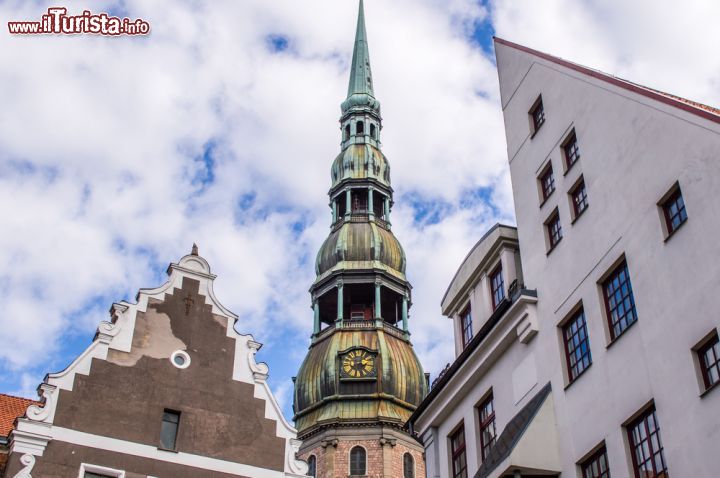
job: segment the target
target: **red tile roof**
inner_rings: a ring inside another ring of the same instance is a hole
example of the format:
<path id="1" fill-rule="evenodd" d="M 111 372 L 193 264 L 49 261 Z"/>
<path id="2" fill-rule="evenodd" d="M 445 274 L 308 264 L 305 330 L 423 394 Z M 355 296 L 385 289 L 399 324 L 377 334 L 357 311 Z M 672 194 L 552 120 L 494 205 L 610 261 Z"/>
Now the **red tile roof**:
<path id="1" fill-rule="evenodd" d="M 622 79 L 609 74 L 580 65 L 500 38 L 494 37 L 495 42 L 533 55 L 576 71 L 644 96 L 678 108 L 717 123 L 720 123 L 720 109 L 657 90 Z"/>
<path id="2" fill-rule="evenodd" d="M 12 429 L 15 419 L 24 415 L 26 410 L 29 405 L 39 403 L 33 400 L 2 394 L 0 394 L 0 437 L 7 437 Z"/>

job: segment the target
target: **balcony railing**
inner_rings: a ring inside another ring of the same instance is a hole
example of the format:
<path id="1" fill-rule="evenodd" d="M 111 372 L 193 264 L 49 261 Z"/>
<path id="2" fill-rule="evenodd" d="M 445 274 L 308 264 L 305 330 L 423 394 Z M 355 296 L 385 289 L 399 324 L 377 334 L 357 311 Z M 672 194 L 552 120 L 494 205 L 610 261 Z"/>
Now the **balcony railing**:
<path id="1" fill-rule="evenodd" d="M 407 338 L 404 331 L 388 323 L 384 322 L 382 323 L 381 327 L 377 327 L 374 320 L 349 320 L 347 321 L 343 321 L 342 324 L 334 324 L 329 326 L 324 329 L 317 335 L 316 340 L 322 339 L 333 333 L 336 329 L 363 330 L 374 330 L 380 328 L 385 332 L 398 338 L 403 339 Z"/>

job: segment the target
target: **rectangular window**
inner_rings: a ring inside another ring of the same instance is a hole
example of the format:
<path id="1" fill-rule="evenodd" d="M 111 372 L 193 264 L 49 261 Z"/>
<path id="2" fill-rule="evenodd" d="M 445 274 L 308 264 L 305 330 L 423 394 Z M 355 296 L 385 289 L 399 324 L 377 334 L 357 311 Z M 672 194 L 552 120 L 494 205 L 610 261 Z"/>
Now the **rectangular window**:
<path id="1" fill-rule="evenodd" d="M 562 146 L 565 159 L 566 166 L 566 170 L 568 170 L 578 161 L 580 157 L 579 148 L 575 131 L 573 130 L 565 141 L 564 141 Z"/>
<path id="2" fill-rule="evenodd" d="M 697 350 L 698 357 L 705 387 L 706 391 L 720 382 L 720 340 L 716 332 L 715 335 L 707 342 Z"/>
<path id="3" fill-rule="evenodd" d="M 463 347 L 466 347 L 472 338 L 473 337 L 471 309 L 469 305 L 460 315 L 461 321 L 461 331 L 463 343 Z"/>
<path id="4" fill-rule="evenodd" d="M 563 237 L 562 233 L 562 229 L 558 210 L 556 209 L 547 221 L 545 225 L 547 232 L 549 247 L 550 251 L 554 249 Z"/>
<path id="5" fill-rule="evenodd" d="M 529 113 L 532 121 L 533 131 L 533 135 L 538 131 L 545 121 L 545 116 L 543 104 L 541 95 L 536 101 L 531 109 Z"/>
<path id="6" fill-rule="evenodd" d="M 568 371 L 569 379 L 571 383 L 591 365 L 592 360 L 584 310 L 580 309 L 563 327 L 563 333 Z"/>
<path id="7" fill-rule="evenodd" d="M 664 456 L 662 443 L 660 433 L 660 428 L 654 407 L 653 406 L 627 427 L 628 435 L 635 474 L 636 478 L 666 478 L 669 476 Z"/>
<path id="8" fill-rule="evenodd" d="M 102 475 L 97 473 L 89 472 L 86 471 L 83 476 L 85 478 L 113 478 L 108 475 Z"/>
<path id="9" fill-rule="evenodd" d="M 607 315 L 610 328 L 611 338 L 615 339 L 637 320 L 637 316 L 629 273 L 626 262 L 623 261 L 610 275 L 603 283 L 602 287 L 605 301 Z"/>
<path id="10" fill-rule="evenodd" d="M 542 197 L 543 201 L 547 200 L 550 196 L 555 190 L 555 183 L 552 166 L 553 165 L 549 164 L 545 171 L 541 175 L 539 179 L 542 193 Z"/>
<path id="11" fill-rule="evenodd" d="M 453 478 L 467 478 L 467 469 L 465 445 L 464 426 L 461 425 L 450 437 L 451 448 L 452 468 Z"/>
<path id="12" fill-rule="evenodd" d="M 610 478 L 610 474 L 606 449 L 604 444 L 600 449 L 587 459 L 580 464 L 582 471 L 582 478 Z"/>
<path id="13" fill-rule="evenodd" d="M 672 234 L 676 230 L 687 221 L 687 214 L 682 194 L 680 189 L 678 186 L 676 189 L 662 204 L 668 235 Z"/>
<path id="14" fill-rule="evenodd" d="M 165 409 L 162 420 L 160 439 L 160 448 L 168 450 L 175 450 L 180 418 L 180 412 Z"/>
<path id="15" fill-rule="evenodd" d="M 482 460 L 485 460 L 490 450 L 494 444 L 497 436 L 496 431 L 494 405 L 492 391 L 490 395 L 480 406 L 479 409 L 480 435 L 481 447 L 481 454 Z"/>
<path id="16" fill-rule="evenodd" d="M 497 308 L 501 301 L 505 298 L 504 287 L 504 281 L 502 271 L 502 267 L 499 265 L 491 275 L 491 292 L 492 298 L 493 310 Z"/>
<path id="17" fill-rule="evenodd" d="M 573 207 L 574 217 L 576 218 L 580 216 L 587 208 L 589 204 L 584 179 L 581 178 L 577 185 L 571 190 L 572 201 Z"/>

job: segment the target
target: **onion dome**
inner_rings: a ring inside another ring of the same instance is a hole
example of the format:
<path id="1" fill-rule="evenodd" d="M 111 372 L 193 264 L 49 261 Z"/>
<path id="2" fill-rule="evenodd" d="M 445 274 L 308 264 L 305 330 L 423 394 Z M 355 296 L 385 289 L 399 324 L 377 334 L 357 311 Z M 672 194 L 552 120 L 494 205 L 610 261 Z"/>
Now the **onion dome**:
<path id="1" fill-rule="evenodd" d="M 390 188 L 390 166 L 385 156 L 377 146 L 367 143 L 360 143 L 350 145 L 339 154 L 334 161 L 331 169 L 332 183 L 332 187 L 336 186 L 341 182 L 347 179 L 375 179 L 384 185 Z"/>
<path id="2" fill-rule="evenodd" d="M 337 269 L 350 270 L 366 270 L 378 269 L 383 270 L 403 280 L 405 277 L 406 259 L 404 251 L 399 241 L 390 231 L 371 222 L 345 222 L 342 226 L 330 234 L 323 244 L 318 253 L 316 263 L 316 273 L 318 277 L 324 276 L 326 272 Z"/>
<path id="3" fill-rule="evenodd" d="M 422 368 L 410 342 L 389 330 L 362 330 L 344 329 L 319 340 L 309 351 L 298 373 L 295 390 L 295 415 L 296 426 L 299 430 L 308 431 L 327 423 L 372 421 L 376 420 L 400 424 L 405 422 L 427 393 L 427 382 Z M 364 348 L 377 351 L 375 362 L 377 370 L 377 380 L 366 382 L 344 382 L 337 379 L 341 363 L 337 358 L 346 350 Z M 344 386 L 358 388 L 353 400 L 348 400 Z M 361 386 L 369 389 L 360 390 Z"/>

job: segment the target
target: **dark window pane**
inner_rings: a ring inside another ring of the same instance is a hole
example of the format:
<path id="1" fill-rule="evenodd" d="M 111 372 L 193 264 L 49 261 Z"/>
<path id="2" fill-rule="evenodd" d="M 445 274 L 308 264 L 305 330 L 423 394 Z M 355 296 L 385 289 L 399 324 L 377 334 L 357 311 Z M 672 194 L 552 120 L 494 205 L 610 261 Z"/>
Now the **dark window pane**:
<path id="1" fill-rule="evenodd" d="M 472 323 L 472 316 L 470 307 L 468 306 L 461 314 L 461 322 L 462 332 L 463 346 L 465 347 L 469 343 L 473 336 Z"/>
<path id="2" fill-rule="evenodd" d="M 83 476 L 85 477 L 83 478 L 113 478 L 108 475 L 104 475 L 91 472 L 85 472 Z"/>
<path id="3" fill-rule="evenodd" d="M 497 436 L 495 422 L 495 417 L 493 397 L 492 393 L 479 407 L 480 434 L 481 442 L 481 456 L 483 460 L 486 458 L 490 450 L 494 444 Z"/>
<path id="4" fill-rule="evenodd" d="M 355 446 L 357 447 L 352 448 L 350 455 L 350 475 L 366 475 L 366 453 L 365 449 L 359 446 Z"/>
<path id="5" fill-rule="evenodd" d="M 610 324 L 611 334 L 613 339 L 622 333 L 637 320 L 637 318 L 631 284 L 626 263 L 622 263 L 611 275 L 603 284 L 603 291 L 605 299 L 607 313 Z"/>
<path id="6" fill-rule="evenodd" d="M 308 459 L 308 476 L 315 477 L 316 477 L 316 458 L 313 454 Z"/>
<path id="7" fill-rule="evenodd" d="M 403 478 L 415 478 L 414 465 L 414 459 L 410 453 L 405 453 L 403 456 Z"/>
<path id="8" fill-rule="evenodd" d="M 580 157 L 579 148 L 576 135 L 574 130 L 563 145 L 567 169 L 569 169 L 578 161 Z"/>
<path id="9" fill-rule="evenodd" d="M 165 410 L 162 421 L 160 438 L 161 448 L 169 450 L 175 450 L 180 417 L 180 413 L 176 412 Z"/>
<path id="10" fill-rule="evenodd" d="M 543 199 L 545 200 L 554 192 L 555 188 L 555 182 L 552 167 L 550 165 L 540 179 L 542 189 Z"/>
<path id="11" fill-rule="evenodd" d="M 581 181 L 572 193 L 574 213 L 575 211 L 575 217 L 579 216 L 588 208 L 588 202 L 587 193 L 584 181 Z"/>
<path id="12" fill-rule="evenodd" d="M 543 125 L 545 121 L 545 117 L 543 104 L 541 98 L 539 98 L 536 104 L 533 108 L 530 113 L 532 120 L 533 124 L 534 132 L 537 132 L 542 125 Z"/>
<path id="13" fill-rule="evenodd" d="M 673 232 L 687 220 L 687 215 L 682 194 L 679 188 L 678 188 L 663 205 L 666 223 L 669 234 Z"/>
<path id="14" fill-rule="evenodd" d="M 717 334 L 705 344 L 705 345 L 698 350 L 698 355 L 705 384 L 706 390 L 720 382 L 720 340 Z"/>
<path id="15" fill-rule="evenodd" d="M 562 238 L 562 229 L 558 212 L 556 211 L 549 221 L 546 224 L 550 246 L 550 249 L 552 249 L 559 243 Z"/>
<path id="16" fill-rule="evenodd" d="M 501 267 L 498 267 L 491 275 L 491 292 L 493 303 L 493 309 L 495 309 L 505 297 L 504 292 L 504 281 Z"/>
<path id="17" fill-rule="evenodd" d="M 465 450 L 465 446 L 464 427 L 461 426 L 450 438 L 451 443 L 452 463 L 453 478 L 467 478 L 467 468 Z"/>

